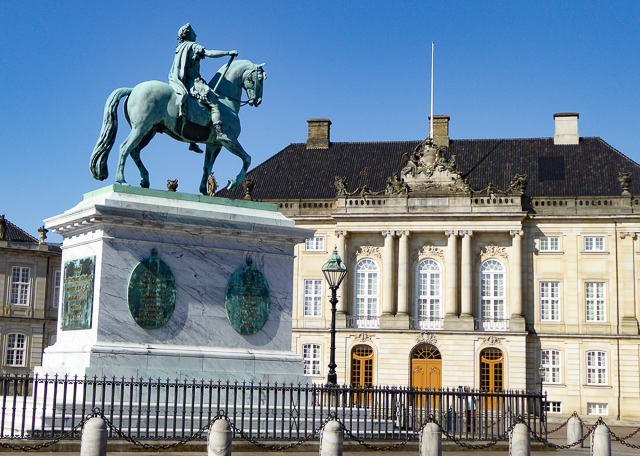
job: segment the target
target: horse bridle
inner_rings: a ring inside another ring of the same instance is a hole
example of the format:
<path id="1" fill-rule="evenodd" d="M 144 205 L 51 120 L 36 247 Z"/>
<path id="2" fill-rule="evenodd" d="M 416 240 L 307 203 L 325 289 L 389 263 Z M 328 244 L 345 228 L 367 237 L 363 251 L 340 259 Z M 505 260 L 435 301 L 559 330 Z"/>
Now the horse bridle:
<path id="1" fill-rule="evenodd" d="M 248 73 L 243 77 L 243 86 L 246 90 L 250 88 L 254 90 L 254 95 L 252 99 L 244 101 L 238 100 L 236 101 L 240 101 L 240 105 L 243 106 L 247 104 L 251 101 L 255 101 L 257 94 L 257 85 L 258 83 L 257 78 L 258 74 L 258 70 L 265 71 L 256 64 L 255 68 Z M 247 81 L 251 81 L 252 87 L 247 86 Z M 251 79 L 251 77 L 255 72 L 255 76 Z"/>

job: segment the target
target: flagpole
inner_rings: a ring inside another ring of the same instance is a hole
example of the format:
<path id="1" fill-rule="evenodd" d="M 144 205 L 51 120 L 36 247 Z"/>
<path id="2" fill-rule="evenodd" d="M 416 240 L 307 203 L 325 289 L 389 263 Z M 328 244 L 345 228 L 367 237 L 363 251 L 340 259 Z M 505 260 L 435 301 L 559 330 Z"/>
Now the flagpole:
<path id="1" fill-rule="evenodd" d="M 433 141 L 434 135 L 433 127 L 434 123 L 433 105 L 434 91 L 434 43 L 432 40 L 432 49 L 431 72 L 431 98 L 430 121 L 430 132 L 429 136 Z"/>

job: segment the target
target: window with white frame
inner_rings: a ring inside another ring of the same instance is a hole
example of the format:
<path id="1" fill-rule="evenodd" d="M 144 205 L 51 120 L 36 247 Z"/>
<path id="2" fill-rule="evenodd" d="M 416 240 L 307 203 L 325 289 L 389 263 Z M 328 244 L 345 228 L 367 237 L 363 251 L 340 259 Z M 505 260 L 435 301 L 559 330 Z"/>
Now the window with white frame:
<path id="1" fill-rule="evenodd" d="M 55 271 L 54 274 L 53 298 L 53 307 L 56 308 L 58 307 L 58 303 L 60 295 L 61 271 Z"/>
<path id="2" fill-rule="evenodd" d="M 546 412 L 551 413 L 560 413 L 562 412 L 561 405 L 561 401 L 546 401 L 548 402 L 544 402 L 545 410 Z"/>
<path id="3" fill-rule="evenodd" d="M 585 289 L 586 311 L 586 318 L 587 322 L 602 322 L 606 321 L 606 307 L 605 286 L 605 282 L 585 282 Z"/>
<path id="4" fill-rule="evenodd" d="M 10 298 L 10 305 L 28 305 L 29 301 L 30 268 L 26 267 L 12 267 L 12 274 Z"/>
<path id="5" fill-rule="evenodd" d="M 607 354 L 603 351 L 589 351 L 586 353 L 587 363 L 587 385 L 607 385 Z"/>
<path id="6" fill-rule="evenodd" d="M 539 240 L 539 247 L 540 251 L 545 252 L 555 252 L 560 251 L 559 237 L 540 237 Z"/>
<path id="7" fill-rule="evenodd" d="M 7 335 L 6 344 L 6 348 L 5 365 L 10 366 L 25 366 L 26 338 L 25 334 L 11 333 Z"/>
<path id="8" fill-rule="evenodd" d="M 320 355 L 320 345 L 316 344 L 304 344 L 303 347 L 304 369 L 304 376 L 317 376 L 321 374 L 320 367 L 321 360 Z"/>
<path id="9" fill-rule="evenodd" d="M 586 252 L 600 252 L 604 251 L 604 236 L 588 236 L 584 238 L 584 248 Z"/>
<path id="10" fill-rule="evenodd" d="M 559 350 L 542 350 L 541 355 L 541 373 L 543 382 L 559 384 L 561 381 L 561 362 L 560 358 L 561 354 Z"/>
<path id="11" fill-rule="evenodd" d="M 312 238 L 308 238 L 306 241 L 306 251 L 323 251 L 325 250 L 324 243 L 324 238 L 322 237 L 314 237 Z"/>
<path id="12" fill-rule="evenodd" d="M 540 282 L 540 301 L 541 321 L 557 321 L 560 319 L 559 314 L 559 282 Z"/>
<path id="13" fill-rule="evenodd" d="M 379 272 L 378 265 L 372 260 L 367 258 L 358 262 L 356 266 L 356 278 L 355 282 L 356 298 L 356 316 L 369 318 L 378 316 L 379 286 Z"/>
<path id="14" fill-rule="evenodd" d="M 489 259 L 482 264 L 481 271 L 481 296 L 482 304 L 481 309 L 482 313 L 481 320 L 501 320 L 505 319 L 505 270 L 503 264 L 494 259 Z"/>
<path id="15" fill-rule="evenodd" d="M 427 259 L 419 263 L 418 270 L 418 303 L 417 310 L 419 319 L 430 320 L 439 320 L 441 316 L 441 269 L 439 264 L 435 261 L 431 259 Z"/>
<path id="16" fill-rule="evenodd" d="M 608 403 L 593 403 L 589 402 L 588 404 L 587 402 L 587 414 L 590 415 L 608 415 Z"/>
<path id="17" fill-rule="evenodd" d="M 322 280 L 310 279 L 312 280 L 304 280 L 304 317 L 321 317 L 322 291 Z"/>

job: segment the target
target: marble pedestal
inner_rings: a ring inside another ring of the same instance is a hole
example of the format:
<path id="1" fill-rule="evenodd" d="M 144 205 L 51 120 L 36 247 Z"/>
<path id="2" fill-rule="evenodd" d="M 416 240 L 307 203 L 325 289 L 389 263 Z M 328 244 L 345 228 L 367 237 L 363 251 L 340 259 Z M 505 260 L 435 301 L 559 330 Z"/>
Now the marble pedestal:
<path id="1" fill-rule="evenodd" d="M 90 328 L 81 329 L 63 329 L 63 306 L 61 297 L 56 344 L 45 350 L 42 367 L 36 368 L 36 374 L 149 378 L 190 379 L 305 383 L 302 358 L 291 351 L 291 324 L 294 245 L 313 235 L 313 230 L 296 228 L 294 223 L 278 212 L 275 205 L 113 185 L 87 194 L 77 206 L 44 222 L 47 228 L 63 236 L 63 268 L 75 260 L 95 257 L 95 265 Z M 165 325 L 157 329 L 145 329 L 137 324 L 130 311 L 128 301 L 129 280 L 135 267 L 151 255 L 152 248 L 157 250 L 157 257 L 169 266 L 175 278 L 176 299 L 174 312 Z M 254 335 L 241 335 L 231 326 L 225 307 L 225 294 L 228 282 L 233 273 L 246 265 L 248 257 L 267 280 L 270 292 L 270 311 L 264 327 Z M 62 296 L 69 284 L 63 275 Z"/>

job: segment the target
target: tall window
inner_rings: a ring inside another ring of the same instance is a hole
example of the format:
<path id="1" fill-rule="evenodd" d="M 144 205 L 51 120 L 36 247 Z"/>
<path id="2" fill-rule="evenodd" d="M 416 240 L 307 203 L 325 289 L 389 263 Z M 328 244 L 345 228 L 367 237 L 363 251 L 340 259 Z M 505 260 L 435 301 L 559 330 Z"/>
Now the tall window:
<path id="1" fill-rule="evenodd" d="M 441 316 L 441 269 L 439 264 L 435 261 L 431 259 L 426 259 L 419 264 L 418 269 L 418 318 L 422 321 L 430 321 L 439 323 Z"/>
<path id="2" fill-rule="evenodd" d="M 542 237 L 539 239 L 540 245 L 540 251 L 545 252 L 559 251 L 559 237 Z"/>
<path id="3" fill-rule="evenodd" d="M 322 280 L 304 280 L 304 317 L 321 317 L 322 289 Z"/>
<path id="4" fill-rule="evenodd" d="M 543 350 L 541 353 L 542 381 L 548 383 L 561 383 L 560 368 L 561 363 L 560 358 L 560 351 L 556 350 Z"/>
<path id="5" fill-rule="evenodd" d="M 541 320 L 546 321 L 559 321 L 559 282 L 540 282 L 540 298 Z"/>
<path id="6" fill-rule="evenodd" d="M 303 347 L 304 369 L 304 376 L 317 376 L 321 374 L 320 368 L 320 364 L 321 360 L 320 355 L 320 345 L 316 344 L 304 344 Z"/>
<path id="7" fill-rule="evenodd" d="M 58 307 L 59 298 L 60 294 L 61 272 L 59 271 L 55 271 L 54 274 L 54 279 L 53 300 L 53 307 L 56 308 Z"/>
<path id="8" fill-rule="evenodd" d="M 356 316 L 360 318 L 377 318 L 378 314 L 378 281 L 379 273 L 377 264 L 372 259 L 364 259 L 356 264 Z"/>
<path id="9" fill-rule="evenodd" d="M 500 262 L 494 259 L 489 259 L 482 264 L 481 273 L 482 312 L 482 320 L 503 320 L 505 317 L 505 291 L 504 287 L 505 277 L 504 267 Z"/>
<path id="10" fill-rule="evenodd" d="M 324 238 L 320 237 L 316 237 L 312 238 L 308 238 L 306 241 L 306 250 L 309 251 L 324 251 Z"/>
<path id="11" fill-rule="evenodd" d="M 589 351 L 586 353 L 587 359 L 587 385 L 607 385 L 607 359 L 606 352 L 602 351 Z"/>
<path id="12" fill-rule="evenodd" d="M 587 322 L 602 322 L 606 321 L 606 317 L 605 313 L 606 307 L 605 286 L 605 282 L 586 282 L 585 285 L 586 311 L 586 318 Z"/>
<path id="13" fill-rule="evenodd" d="M 604 237 L 600 236 L 589 236 L 584 238 L 585 246 L 585 251 L 589 252 L 594 251 L 604 251 Z"/>
<path id="14" fill-rule="evenodd" d="M 29 293 L 30 269 L 27 267 L 13 267 L 12 271 L 12 275 L 10 299 L 10 304 L 15 305 L 28 305 Z"/>
<path id="15" fill-rule="evenodd" d="M 26 336 L 22 334 L 12 333 L 7 335 L 7 341 L 5 363 L 8 366 L 25 366 Z"/>

